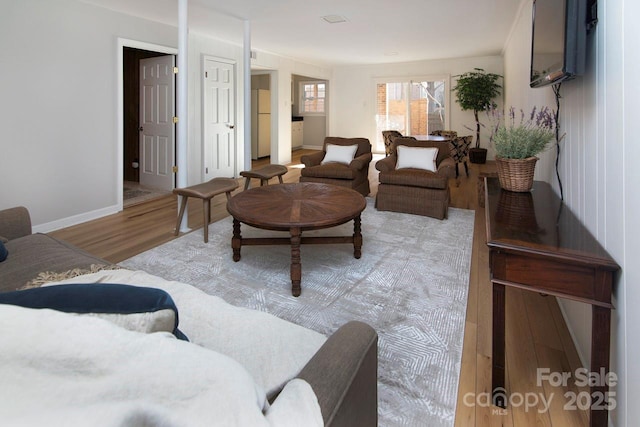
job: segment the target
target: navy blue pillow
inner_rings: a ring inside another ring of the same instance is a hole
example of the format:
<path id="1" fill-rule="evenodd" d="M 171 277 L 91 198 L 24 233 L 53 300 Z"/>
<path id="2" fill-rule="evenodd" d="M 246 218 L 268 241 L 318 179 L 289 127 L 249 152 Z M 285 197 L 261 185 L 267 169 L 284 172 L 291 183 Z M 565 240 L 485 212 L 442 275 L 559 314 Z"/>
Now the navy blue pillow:
<path id="1" fill-rule="evenodd" d="M 152 312 L 167 309 L 174 311 L 175 315 L 175 323 L 173 333 L 178 339 L 189 340 L 178 328 L 178 310 L 170 295 L 161 289 L 118 284 L 90 283 L 88 284 L 73 284 L 49 286 L 3 293 L 0 293 L 0 304 L 8 304 L 37 309 L 47 308 L 68 313 L 82 313 L 125 314 Z"/>
<path id="2" fill-rule="evenodd" d="M 2 262 L 6 260 L 8 256 L 8 251 L 2 241 L 0 241 L 0 262 Z"/>

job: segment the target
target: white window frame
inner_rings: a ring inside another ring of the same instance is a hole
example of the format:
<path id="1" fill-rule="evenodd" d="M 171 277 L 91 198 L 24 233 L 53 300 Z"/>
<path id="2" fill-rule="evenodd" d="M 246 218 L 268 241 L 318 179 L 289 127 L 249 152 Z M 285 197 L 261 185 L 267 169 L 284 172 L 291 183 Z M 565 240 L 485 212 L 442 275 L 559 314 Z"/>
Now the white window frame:
<path id="1" fill-rule="evenodd" d="M 326 116 L 327 112 L 328 105 L 329 87 L 329 82 L 325 80 L 309 80 L 305 81 L 300 81 L 298 87 L 299 91 L 299 115 L 304 116 Z M 324 112 L 310 112 L 304 111 L 305 100 L 304 95 L 304 85 L 308 85 L 311 84 L 316 85 L 321 84 L 325 84 L 324 108 Z"/>
<path id="2" fill-rule="evenodd" d="M 374 109 L 373 132 L 374 136 L 378 134 L 377 121 L 376 123 L 375 116 L 377 113 L 376 107 L 377 101 L 377 87 L 379 84 L 400 83 L 409 83 L 427 81 L 445 81 L 444 95 L 445 107 L 445 118 L 444 123 L 445 129 L 451 129 L 450 125 L 451 105 L 451 76 L 448 74 L 436 74 L 434 75 L 412 76 L 403 76 L 389 77 L 374 79 L 373 84 L 373 101 Z M 410 130 L 409 95 L 405 93 L 405 97 L 407 101 L 407 111 L 405 117 L 405 128 Z"/>

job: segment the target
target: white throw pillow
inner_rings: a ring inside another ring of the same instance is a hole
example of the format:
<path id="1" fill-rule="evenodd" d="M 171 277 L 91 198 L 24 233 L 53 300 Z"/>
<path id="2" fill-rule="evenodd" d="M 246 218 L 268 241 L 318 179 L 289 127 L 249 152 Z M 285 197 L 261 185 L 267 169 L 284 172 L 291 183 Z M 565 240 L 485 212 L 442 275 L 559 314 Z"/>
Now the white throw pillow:
<path id="1" fill-rule="evenodd" d="M 340 146 L 342 145 L 326 144 L 326 155 L 320 164 L 332 163 L 330 162 L 348 164 L 354 159 L 356 151 L 357 151 L 358 145 Z"/>
<path id="2" fill-rule="evenodd" d="M 90 313 L 82 314 L 74 313 L 75 315 L 84 316 L 91 316 L 100 318 L 109 321 L 114 324 L 128 330 L 144 333 L 165 332 L 173 332 L 176 323 L 175 316 L 175 312 L 169 309 L 139 313 L 122 314 L 110 313 Z"/>
<path id="3" fill-rule="evenodd" d="M 54 287 L 45 286 L 0 294 L 0 304 L 8 304 L 39 309 L 47 308 L 80 316 L 90 316 L 104 319 L 128 330 L 146 333 L 161 332 L 168 332 L 175 333 L 176 337 L 183 338 L 182 333 L 177 329 L 178 321 L 178 309 L 168 293 L 160 289 L 150 288 L 143 288 L 130 285 L 117 284 L 75 283 Z"/>
<path id="4" fill-rule="evenodd" d="M 437 170 L 436 160 L 438 153 L 438 148 L 432 147 L 411 147 L 400 145 L 397 148 L 397 162 L 396 169 L 411 168 L 416 168 L 436 172 Z"/>

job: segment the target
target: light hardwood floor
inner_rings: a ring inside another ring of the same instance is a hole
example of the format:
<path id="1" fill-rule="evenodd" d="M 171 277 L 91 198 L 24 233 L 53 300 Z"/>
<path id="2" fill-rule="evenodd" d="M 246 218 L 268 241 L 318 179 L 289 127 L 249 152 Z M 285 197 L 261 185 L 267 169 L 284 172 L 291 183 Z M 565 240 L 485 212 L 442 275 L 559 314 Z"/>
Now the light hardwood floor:
<path id="1" fill-rule="evenodd" d="M 559 427 L 588 425 L 588 414 L 584 411 L 564 409 L 568 401 L 564 394 L 579 392 L 571 383 L 566 387 L 553 388 L 546 382 L 537 384 L 537 368 L 547 368 L 552 372 L 574 372 L 581 364 L 555 298 L 515 289 L 507 289 L 506 311 L 507 389 L 513 403 L 505 410 L 488 405 L 487 398 L 491 388 L 491 289 L 486 241 L 484 209 L 478 208 L 477 195 L 479 165 L 471 165 L 469 178 L 462 172 L 460 177 L 450 182 L 452 198 L 451 207 L 476 210 L 469 292 L 455 426 L 511 426 L 515 427 L 546 426 Z M 177 201 L 174 195 L 161 198 L 128 208 L 121 212 L 104 218 L 50 233 L 107 260 L 116 263 L 175 238 L 173 234 L 177 213 Z M 188 225 L 197 233 L 202 233 L 202 204 L 200 200 L 189 199 Z M 297 182 L 300 172 L 299 158 L 308 150 L 298 150 L 293 153 L 293 160 L 285 177 L 284 182 Z M 220 196 L 213 199 L 211 208 L 212 222 L 226 217 L 226 198 Z M 377 172 L 372 164 L 370 175 L 372 195 L 377 193 Z M 268 163 L 268 159 L 255 162 L 253 167 Z M 552 402 L 547 410 L 542 400 Z"/>

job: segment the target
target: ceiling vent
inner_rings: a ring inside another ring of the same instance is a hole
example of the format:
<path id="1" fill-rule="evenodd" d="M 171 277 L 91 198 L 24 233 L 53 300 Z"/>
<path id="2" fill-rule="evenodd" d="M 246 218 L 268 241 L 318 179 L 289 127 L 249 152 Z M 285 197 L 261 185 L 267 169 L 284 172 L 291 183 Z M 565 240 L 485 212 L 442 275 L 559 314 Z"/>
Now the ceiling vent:
<path id="1" fill-rule="evenodd" d="M 322 17 L 322 19 L 328 23 L 333 24 L 347 22 L 347 20 L 345 17 L 338 15 L 327 15 Z"/>

